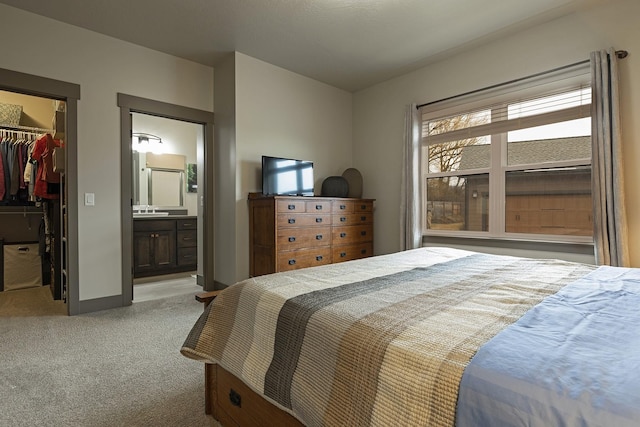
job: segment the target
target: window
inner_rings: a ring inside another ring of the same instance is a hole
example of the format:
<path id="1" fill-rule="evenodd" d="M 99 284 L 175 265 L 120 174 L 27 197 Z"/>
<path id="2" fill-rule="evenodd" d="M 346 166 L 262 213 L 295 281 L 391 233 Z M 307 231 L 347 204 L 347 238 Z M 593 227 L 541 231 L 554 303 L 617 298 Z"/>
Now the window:
<path id="1" fill-rule="evenodd" d="M 422 211 L 424 234 L 578 242 L 592 241 L 591 162 L 591 89 L 578 72 L 568 87 L 550 89 L 550 85 L 534 84 L 524 90 L 510 89 L 503 94 L 482 100 L 477 98 L 471 103 L 438 109 L 438 104 L 420 110 L 422 121 L 421 165 L 423 190 Z"/>

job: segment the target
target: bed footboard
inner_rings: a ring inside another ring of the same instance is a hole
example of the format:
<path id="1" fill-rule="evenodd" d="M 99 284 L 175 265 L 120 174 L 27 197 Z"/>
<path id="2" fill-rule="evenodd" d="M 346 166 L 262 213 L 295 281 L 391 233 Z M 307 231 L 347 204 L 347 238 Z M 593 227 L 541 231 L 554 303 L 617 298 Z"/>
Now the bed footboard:
<path id="1" fill-rule="evenodd" d="M 267 426 L 290 427 L 300 427 L 304 425 L 290 414 L 277 407 L 252 390 L 236 377 L 217 365 L 207 364 L 205 369 L 206 375 L 206 389 L 205 393 L 206 399 L 205 408 L 208 414 L 212 416 L 226 427 L 242 427 Z"/>
<path id="2" fill-rule="evenodd" d="M 304 425 L 294 417 L 271 403 L 248 387 L 240 380 L 216 364 L 205 364 L 205 413 L 212 416 L 225 427 L 245 427 L 266 426 L 289 427 L 301 427 Z M 200 292 L 195 296 L 196 300 L 203 303 L 206 308 L 217 296 L 220 291 Z"/>

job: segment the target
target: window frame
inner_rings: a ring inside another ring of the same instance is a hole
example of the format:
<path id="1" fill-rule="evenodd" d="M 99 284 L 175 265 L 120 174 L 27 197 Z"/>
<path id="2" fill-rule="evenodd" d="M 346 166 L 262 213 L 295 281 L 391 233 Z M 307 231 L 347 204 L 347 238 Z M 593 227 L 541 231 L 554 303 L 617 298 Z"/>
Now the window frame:
<path id="1" fill-rule="evenodd" d="M 491 151 L 489 168 L 483 168 L 430 173 L 427 154 L 428 144 L 421 136 L 419 152 L 420 156 L 420 218 L 423 237 L 445 237 L 543 242 L 578 244 L 593 244 L 593 236 L 558 235 L 506 232 L 506 176 L 508 172 L 514 171 L 582 166 L 591 166 L 591 158 L 529 164 L 507 165 L 507 132 L 491 135 L 490 149 Z M 542 75 L 494 86 L 489 89 L 425 105 L 419 109 L 420 129 L 428 121 L 500 105 L 504 107 L 525 97 L 542 97 L 561 91 L 569 91 L 582 87 L 590 86 L 590 72 L 588 63 L 581 63 Z M 489 199 L 489 214 L 488 231 L 446 230 L 427 229 L 427 179 L 445 177 L 465 177 L 478 174 L 489 174 L 489 192 L 493 195 Z"/>

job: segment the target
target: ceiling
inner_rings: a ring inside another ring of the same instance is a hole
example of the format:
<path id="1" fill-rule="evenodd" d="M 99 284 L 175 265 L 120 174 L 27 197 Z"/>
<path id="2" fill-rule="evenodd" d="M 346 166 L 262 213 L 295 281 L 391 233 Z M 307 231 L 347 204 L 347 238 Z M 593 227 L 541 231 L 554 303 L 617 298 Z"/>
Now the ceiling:
<path id="1" fill-rule="evenodd" d="M 476 45 L 608 0 L 245 0 L 55 0 L 0 0 L 5 4 L 123 40 L 210 66 L 230 52 L 236 51 L 348 91 L 356 91 L 424 66 L 449 54 L 472 48 Z"/>

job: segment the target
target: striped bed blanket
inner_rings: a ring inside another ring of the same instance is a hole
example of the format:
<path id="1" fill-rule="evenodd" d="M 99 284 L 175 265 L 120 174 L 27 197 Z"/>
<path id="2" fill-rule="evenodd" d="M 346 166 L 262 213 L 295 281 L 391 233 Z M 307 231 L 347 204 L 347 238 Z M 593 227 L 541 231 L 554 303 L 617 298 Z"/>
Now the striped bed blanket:
<path id="1" fill-rule="evenodd" d="M 181 350 L 183 355 L 201 361 L 218 364 L 270 401 L 293 415 L 307 426 L 429 425 L 454 426 L 460 378 L 478 348 L 546 297 L 594 270 L 594 266 L 554 260 L 539 260 L 483 254 L 447 248 L 422 248 L 394 254 L 252 278 L 229 287 L 205 310 L 190 332 Z"/>

